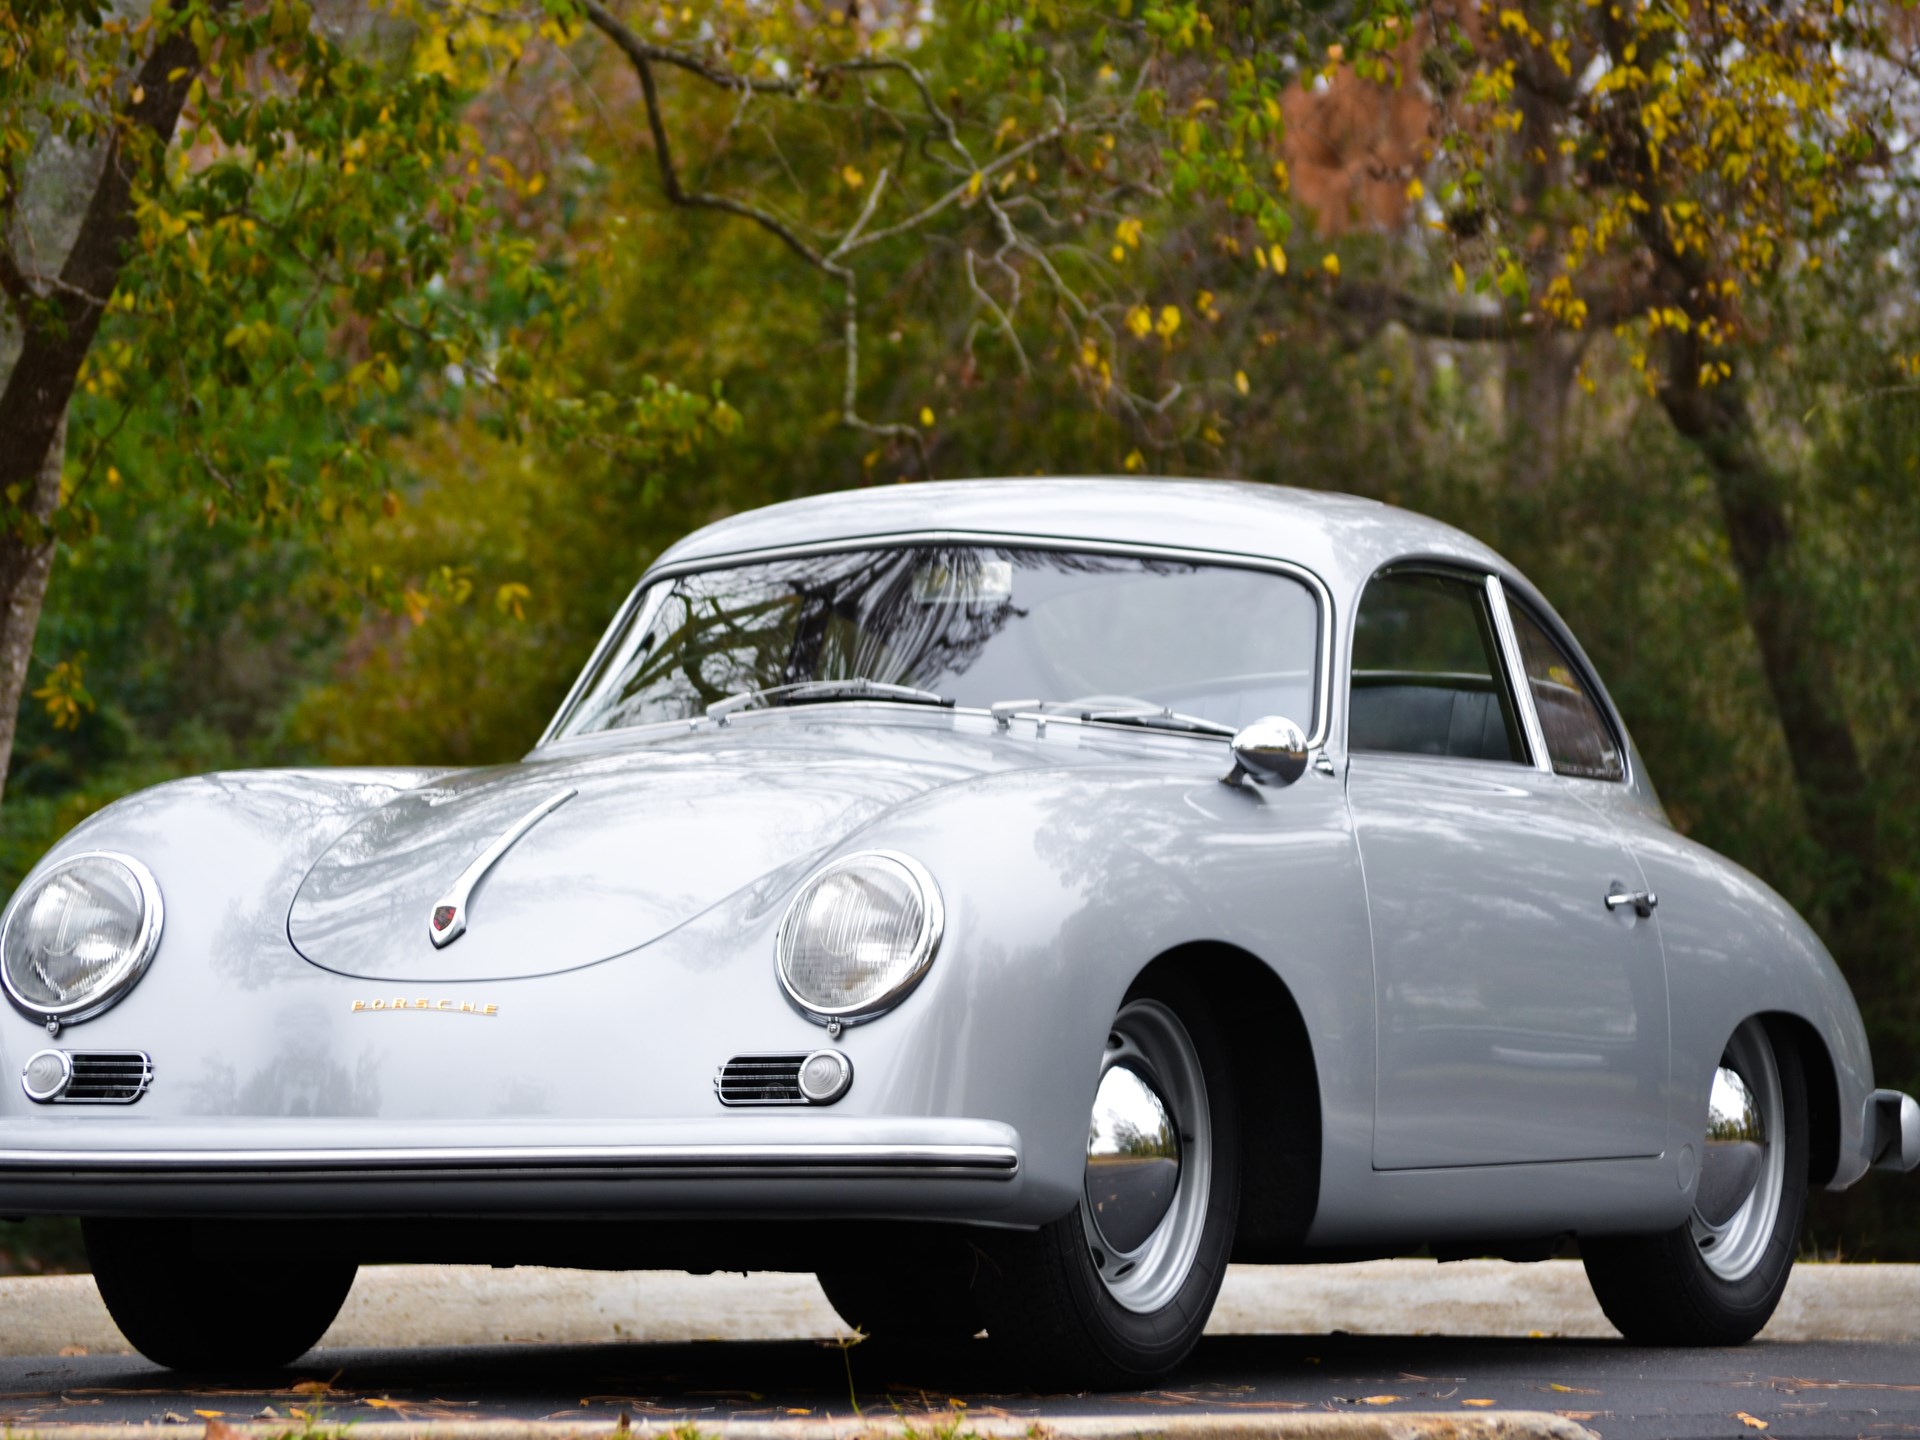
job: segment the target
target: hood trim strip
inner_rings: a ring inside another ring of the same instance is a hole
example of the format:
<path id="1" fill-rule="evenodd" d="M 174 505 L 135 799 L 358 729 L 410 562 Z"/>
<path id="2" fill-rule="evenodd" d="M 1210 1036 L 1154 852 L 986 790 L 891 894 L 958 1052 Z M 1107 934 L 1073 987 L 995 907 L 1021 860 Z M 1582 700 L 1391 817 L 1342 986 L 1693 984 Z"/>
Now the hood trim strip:
<path id="1" fill-rule="evenodd" d="M 544 799 L 523 815 L 479 854 L 434 904 L 428 918 L 428 936 L 435 949 L 444 948 L 465 933 L 471 891 L 499 860 L 542 819 L 577 794 L 577 789 L 569 788 Z"/>

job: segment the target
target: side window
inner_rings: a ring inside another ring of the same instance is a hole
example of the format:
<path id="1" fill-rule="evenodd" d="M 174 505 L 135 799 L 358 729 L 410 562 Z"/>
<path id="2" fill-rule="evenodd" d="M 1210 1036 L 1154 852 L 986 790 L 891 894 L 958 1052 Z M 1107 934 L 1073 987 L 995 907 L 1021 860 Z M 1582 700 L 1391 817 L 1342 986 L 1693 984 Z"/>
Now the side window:
<path id="1" fill-rule="evenodd" d="M 1350 745 L 1352 749 L 1524 763 L 1525 750 L 1514 705 L 1509 695 L 1484 587 L 1469 580 L 1422 571 L 1389 571 L 1376 576 L 1365 589 L 1357 612 L 1350 693 Z"/>
<path id="2" fill-rule="evenodd" d="M 1624 768 L 1619 746 L 1598 705 L 1571 660 L 1538 622 L 1516 605 L 1509 607 L 1527 678 L 1554 771 L 1562 775 L 1619 782 L 1624 779 Z"/>

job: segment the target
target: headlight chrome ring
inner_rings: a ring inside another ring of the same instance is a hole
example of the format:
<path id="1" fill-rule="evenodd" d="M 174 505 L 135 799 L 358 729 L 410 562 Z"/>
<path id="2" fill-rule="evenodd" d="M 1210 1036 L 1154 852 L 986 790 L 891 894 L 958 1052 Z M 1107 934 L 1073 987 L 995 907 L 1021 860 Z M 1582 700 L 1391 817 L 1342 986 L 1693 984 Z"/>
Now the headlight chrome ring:
<path id="1" fill-rule="evenodd" d="M 158 883 L 149 869 L 136 858 L 113 851 L 86 851 L 66 857 L 17 892 L 0 927 L 0 983 L 14 1007 L 56 1031 L 60 1025 L 91 1019 L 122 999 L 141 978 L 157 953 L 164 922 L 164 907 Z M 108 952 L 65 994 L 43 963 L 55 955 L 70 956 L 90 941 Z M 26 976 L 15 974 L 18 967 L 28 967 L 41 979 L 41 993 L 30 993 Z M 95 892 L 90 898 L 76 882 L 76 875 L 92 869 Z M 55 935 L 33 932 L 36 921 L 58 925 Z M 50 894 L 50 887 L 64 883 L 68 888 L 63 911 L 61 897 Z M 89 933 L 86 915 L 72 912 L 91 903 L 94 912 Z M 117 920 L 121 935 L 104 937 L 99 932 Z M 42 916 L 43 907 L 61 912 Z M 117 905 L 124 907 L 116 918 L 111 911 Z M 69 926 L 80 926 L 79 933 L 69 933 Z"/>
<path id="2" fill-rule="evenodd" d="M 944 929 L 944 911 L 939 888 L 930 872 L 914 858 L 891 850 L 868 850 L 842 857 L 816 870 L 797 890 L 781 922 L 776 939 L 776 972 L 787 999 L 804 1015 L 836 1032 L 842 1026 L 872 1019 L 897 1005 L 918 983 L 935 959 Z"/>

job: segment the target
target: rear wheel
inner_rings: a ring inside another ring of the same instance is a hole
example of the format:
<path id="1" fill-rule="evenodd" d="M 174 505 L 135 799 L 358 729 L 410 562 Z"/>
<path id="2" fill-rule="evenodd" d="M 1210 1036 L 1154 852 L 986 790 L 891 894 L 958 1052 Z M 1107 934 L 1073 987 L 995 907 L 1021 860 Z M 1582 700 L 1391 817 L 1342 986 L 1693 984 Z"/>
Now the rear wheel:
<path id="1" fill-rule="evenodd" d="M 355 1264 L 328 1256 L 275 1255 L 248 1248 L 229 1253 L 195 1244 L 195 1228 L 183 1222 L 97 1219 L 82 1222 L 88 1257 L 103 1302 L 127 1340 L 147 1359 L 172 1369 L 209 1374 L 254 1372 L 285 1366 L 313 1347 L 338 1315 L 358 1270 Z"/>
<path id="2" fill-rule="evenodd" d="M 1240 1186 L 1239 1125 L 1223 1028 L 1193 986 L 1171 977 L 1141 990 L 1116 1015 L 1105 1046 L 1090 1124 L 1084 1188 L 1075 1211 L 1037 1232 L 990 1234 L 980 1240 L 982 1263 L 976 1287 L 990 1338 L 1027 1383 L 1051 1389 L 1129 1386 L 1159 1377 L 1181 1362 L 1199 1338 L 1217 1296 L 1232 1245 Z"/>
<path id="3" fill-rule="evenodd" d="M 1661 1345 L 1728 1345 L 1745 1343 L 1764 1327 L 1777 1305 L 1793 1265 L 1805 1207 L 1809 1154 L 1806 1084 L 1799 1057 L 1790 1046 L 1775 1047 L 1761 1021 L 1748 1020 L 1730 1039 L 1713 1078 L 1695 1206 L 1686 1223 L 1663 1236 L 1583 1239 L 1582 1251 L 1592 1288 L 1609 1319 L 1630 1341 Z"/>

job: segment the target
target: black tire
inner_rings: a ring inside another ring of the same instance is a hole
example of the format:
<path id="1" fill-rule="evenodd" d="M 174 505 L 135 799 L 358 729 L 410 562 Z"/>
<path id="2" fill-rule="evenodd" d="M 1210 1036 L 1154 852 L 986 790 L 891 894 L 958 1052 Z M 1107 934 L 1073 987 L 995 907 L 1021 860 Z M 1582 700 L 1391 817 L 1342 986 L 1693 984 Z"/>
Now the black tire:
<path id="1" fill-rule="evenodd" d="M 1670 1232 L 1653 1236 L 1582 1239 L 1582 1256 L 1593 1291 L 1609 1321 L 1632 1343 L 1655 1346 L 1728 1346 L 1744 1344 L 1762 1330 L 1774 1312 L 1794 1264 L 1805 1211 L 1810 1152 L 1807 1089 L 1803 1065 L 1793 1046 L 1766 1039 L 1778 1073 L 1785 1124 L 1785 1155 L 1778 1210 L 1758 1263 L 1740 1279 L 1727 1279 L 1710 1268 L 1694 1236 L 1691 1220 Z M 1752 1033 L 1765 1038 L 1766 1032 L 1752 1021 Z"/>
<path id="2" fill-rule="evenodd" d="M 1082 1203 L 1066 1216 L 1034 1232 L 983 1232 L 978 1242 L 980 1266 L 975 1286 L 991 1343 L 1012 1379 L 1042 1391 L 1126 1388 L 1153 1381 L 1177 1367 L 1198 1341 L 1217 1297 L 1232 1248 L 1239 1200 L 1240 1130 L 1224 1028 L 1197 987 L 1174 973 L 1147 980 L 1127 1001 L 1156 1000 L 1173 1012 L 1192 1042 L 1205 1083 L 1205 1102 L 1211 1133 L 1210 1175 L 1197 1248 L 1184 1279 L 1167 1302 L 1144 1314 L 1117 1302 L 1097 1270 Z"/>
<path id="3" fill-rule="evenodd" d="M 978 1260 L 971 1247 L 956 1240 L 903 1248 L 865 1265 L 816 1271 L 816 1277 L 833 1308 L 848 1325 L 874 1339 L 923 1345 L 965 1342 L 984 1328 L 980 1310 L 971 1288 Z"/>
<path id="4" fill-rule="evenodd" d="M 328 1256 L 287 1255 L 283 1264 L 254 1248 L 228 1255 L 211 1246 L 195 1246 L 195 1228 L 183 1222 L 99 1219 L 83 1221 L 83 1233 L 95 1281 L 112 1319 L 137 1351 L 157 1365 L 198 1374 L 246 1374 L 284 1367 L 311 1349 L 338 1315 L 357 1273 L 357 1265 Z"/>

